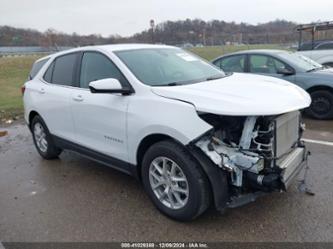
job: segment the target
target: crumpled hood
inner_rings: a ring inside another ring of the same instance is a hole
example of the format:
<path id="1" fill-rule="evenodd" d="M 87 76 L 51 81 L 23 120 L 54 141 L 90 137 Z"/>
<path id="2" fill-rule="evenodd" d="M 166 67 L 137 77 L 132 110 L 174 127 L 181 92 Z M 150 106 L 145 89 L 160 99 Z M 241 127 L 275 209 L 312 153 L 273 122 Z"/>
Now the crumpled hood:
<path id="1" fill-rule="evenodd" d="M 245 116 L 256 115 L 276 115 L 308 107 L 311 102 L 310 96 L 302 89 L 286 81 L 271 77 L 247 74 L 240 74 L 237 73 L 220 79 L 193 84 L 180 86 L 160 87 L 152 87 L 152 92 L 160 96 L 187 102 L 193 104 L 197 111 L 223 115 Z"/>

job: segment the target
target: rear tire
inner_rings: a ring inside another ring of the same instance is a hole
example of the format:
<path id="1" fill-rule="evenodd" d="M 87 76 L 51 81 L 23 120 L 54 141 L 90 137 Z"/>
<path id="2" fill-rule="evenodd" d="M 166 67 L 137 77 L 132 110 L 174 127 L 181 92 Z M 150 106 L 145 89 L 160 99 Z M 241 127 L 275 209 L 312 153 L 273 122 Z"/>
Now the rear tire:
<path id="1" fill-rule="evenodd" d="M 198 162 L 190 155 L 186 148 L 179 144 L 170 140 L 155 143 L 150 147 L 144 156 L 142 164 L 142 178 L 144 187 L 150 198 L 157 208 L 164 214 L 174 219 L 181 221 L 187 221 L 192 220 L 202 214 L 209 206 L 211 202 L 211 191 L 208 179 Z"/>
<path id="2" fill-rule="evenodd" d="M 311 117 L 315 119 L 326 120 L 324 119 L 329 119 L 333 118 L 333 93 L 327 90 L 318 90 L 311 93 L 310 93 L 312 101 L 310 107 L 306 109 L 306 114 Z"/>
<path id="3" fill-rule="evenodd" d="M 33 119 L 31 123 L 31 129 L 35 146 L 38 152 L 43 158 L 48 160 L 58 158 L 58 157 L 62 151 L 62 150 L 55 145 L 51 135 L 45 123 L 41 117 L 37 115 Z"/>

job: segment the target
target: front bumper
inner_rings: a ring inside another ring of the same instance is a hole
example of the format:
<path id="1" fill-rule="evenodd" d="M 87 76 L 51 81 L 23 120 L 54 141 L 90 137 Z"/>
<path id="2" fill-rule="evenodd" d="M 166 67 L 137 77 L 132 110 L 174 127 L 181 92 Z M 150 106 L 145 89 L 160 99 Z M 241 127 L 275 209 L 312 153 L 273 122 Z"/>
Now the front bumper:
<path id="1" fill-rule="evenodd" d="M 304 167 L 306 165 L 308 154 L 306 147 L 298 147 L 292 151 L 286 156 L 282 158 L 276 162 L 277 166 L 282 169 L 281 176 L 282 189 L 287 190 L 290 186 L 293 181 L 300 172 Z"/>

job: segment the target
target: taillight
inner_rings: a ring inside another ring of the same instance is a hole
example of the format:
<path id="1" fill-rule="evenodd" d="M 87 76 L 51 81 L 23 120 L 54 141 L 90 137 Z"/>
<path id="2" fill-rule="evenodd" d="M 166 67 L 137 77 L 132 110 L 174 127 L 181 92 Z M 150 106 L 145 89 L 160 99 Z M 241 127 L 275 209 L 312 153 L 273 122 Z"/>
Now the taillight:
<path id="1" fill-rule="evenodd" d="M 21 92 L 23 97 L 25 90 L 25 85 L 22 85 L 21 88 Z"/>

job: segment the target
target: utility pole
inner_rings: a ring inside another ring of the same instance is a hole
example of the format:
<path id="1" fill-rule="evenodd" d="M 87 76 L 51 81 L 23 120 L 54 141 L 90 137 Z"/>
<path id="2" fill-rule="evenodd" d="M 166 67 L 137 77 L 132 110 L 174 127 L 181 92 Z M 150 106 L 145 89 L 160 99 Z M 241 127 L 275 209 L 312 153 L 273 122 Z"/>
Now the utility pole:
<path id="1" fill-rule="evenodd" d="M 154 32 L 155 22 L 152 18 L 150 21 L 151 33 L 151 40 L 153 44 L 154 42 Z"/>
<path id="2" fill-rule="evenodd" d="M 206 46 L 206 30 L 204 27 L 203 32 L 203 45 Z"/>

